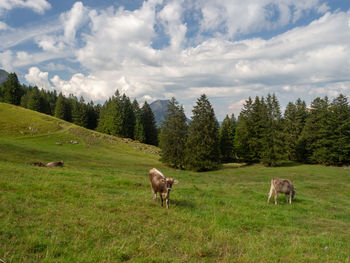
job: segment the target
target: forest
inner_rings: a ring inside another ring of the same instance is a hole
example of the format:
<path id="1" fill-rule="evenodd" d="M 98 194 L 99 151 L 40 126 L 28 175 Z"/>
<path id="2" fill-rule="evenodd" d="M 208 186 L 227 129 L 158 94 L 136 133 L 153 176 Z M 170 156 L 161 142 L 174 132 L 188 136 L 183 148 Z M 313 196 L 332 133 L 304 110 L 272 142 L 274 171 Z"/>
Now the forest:
<path id="1" fill-rule="evenodd" d="M 72 94 L 67 97 L 54 91 L 48 91 L 34 87 L 20 84 L 15 73 L 11 73 L 6 81 L 0 86 L 0 101 L 12 104 L 54 116 L 86 128 L 121 137 L 134 139 L 144 143 L 159 146 L 161 150 L 161 161 L 172 167 L 197 171 L 205 171 L 219 169 L 222 163 L 243 162 L 248 164 L 261 163 L 267 166 L 278 166 L 287 160 L 303 163 L 341 166 L 350 164 L 350 108 L 347 97 L 341 94 L 331 100 L 327 97 L 314 99 L 308 108 L 304 100 L 299 99 L 288 103 L 283 114 L 278 100 L 275 94 L 269 94 L 265 97 L 248 98 L 245 102 L 241 111 L 237 118 L 233 115 L 225 117 L 220 127 L 213 108 L 205 94 L 201 95 L 192 111 L 191 121 L 187 120 L 183 108 L 175 98 L 171 99 L 161 127 L 157 127 L 153 112 L 146 101 L 141 108 L 136 99 L 132 102 L 125 94 L 121 95 L 118 91 L 102 105 L 84 101 L 83 97 L 79 99 Z"/>

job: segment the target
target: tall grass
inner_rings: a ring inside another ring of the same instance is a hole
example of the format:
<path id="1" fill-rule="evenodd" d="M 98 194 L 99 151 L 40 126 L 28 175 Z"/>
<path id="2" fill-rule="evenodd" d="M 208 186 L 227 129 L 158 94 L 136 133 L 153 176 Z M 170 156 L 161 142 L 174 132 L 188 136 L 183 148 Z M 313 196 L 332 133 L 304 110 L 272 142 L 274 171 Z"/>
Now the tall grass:
<path id="1" fill-rule="evenodd" d="M 0 132 L 0 259 L 9 262 L 309 262 L 350 262 L 350 169 L 331 167 L 290 164 L 283 167 L 267 168 L 258 165 L 241 167 L 227 165 L 219 171 L 198 173 L 170 169 L 159 163 L 155 148 L 91 132 L 63 122 L 58 129 L 50 126 L 56 119 L 41 123 L 43 132 L 24 135 L 17 132 L 19 125 L 25 125 L 20 121 Z M 153 202 L 147 175 L 151 167 L 157 167 L 167 176 L 179 179 L 179 184 L 175 185 L 170 197 L 170 206 L 168 210 Z M 297 193 L 294 203 L 290 205 L 286 203 L 284 196 L 280 196 L 278 206 L 266 204 L 270 181 L 274 177 L 288 178 L 294 182 Z M 30 166 L 29 162 L 40 161 L 45 162 L 64 160 L 65 167 L 52 169 Z M 0 111 L 8 113 L 7 107 L 0 103 Z M 31 118 L 41 118 L 35 113 L 27 111 Z M 79 140 L 79 145 L 70 144 L 70 140 Z M 64 144 L 56 145 L 57 140 Z M 12 111 L 21 111 L 18 107 Z"/>

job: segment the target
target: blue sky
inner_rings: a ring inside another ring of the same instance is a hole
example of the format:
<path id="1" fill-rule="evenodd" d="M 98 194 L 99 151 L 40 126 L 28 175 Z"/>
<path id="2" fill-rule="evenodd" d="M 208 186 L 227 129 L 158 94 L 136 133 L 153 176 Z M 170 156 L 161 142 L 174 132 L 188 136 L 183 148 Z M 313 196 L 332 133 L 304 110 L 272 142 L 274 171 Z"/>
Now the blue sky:
<path id="1" fill-rule="evenodd" d="M 77 1 L 59 0 L 1 0 L 0 5 L 0 68 L 17 73 L 21 82 L 49 90 L 55 89 L 67 95 L 71 93 L 96 102 L 103 102 L 118 89 L 132 98 L 137 98 L 139 102 L 175 97 L 184 107 L 189 117 L 197 98 L 203 93 L 207 94 L 215 110 L 218 119 L 222 120 L 226 114 L 238 114 L 247 97 L 263 96 L 275 92 L 283 108 L 289 102 L 301 98 L 308 102 L 319 96 L 335 97 L 340 93 L 350 96 L 350 0 L 246 0 L 147 0 L 98 0 Z"/>

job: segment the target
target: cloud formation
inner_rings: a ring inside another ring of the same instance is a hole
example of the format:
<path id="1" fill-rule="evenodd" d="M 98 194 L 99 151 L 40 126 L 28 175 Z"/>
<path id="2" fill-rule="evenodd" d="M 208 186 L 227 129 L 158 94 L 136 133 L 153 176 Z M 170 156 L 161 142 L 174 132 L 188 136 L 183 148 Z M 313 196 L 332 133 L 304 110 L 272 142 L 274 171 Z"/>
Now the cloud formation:
<path id="1" fill-rule="evenodd" d="M 4 11 L 8 11 L 15 8 L 27 8 L 32 10 L 37 13 L 42 14 L 47 10 L 51 8 L 51 7 L 50 3 L 45 0 L 2 0 L 0 3 L 0 16 Z"/>
<path id="2" fill-rule="evenodd" d="M 62 14 L 56 23 L 56 29 L 33 37 L 36 44 L 43 51 L 35 53 L 5 50 L 0 53 L 0 62 L 2 66 L 10 63 L 12 68 L 30 66 L 25 79 L 32 84 L 38 83 L 47 89 L 54 88 L 66 94 L 73 93 L 77 96 L 84 96 L 86 100 L 102 102 L 114 93 L 116 89 L 141 102 L 144 100 L 165 99 L 175 96 L 185 107 L 188 116 L 196 100 L 202 93 L 206 93 L 212 102 L 220 120 L 226 114 L 239 113 L 241 105 L 248 96 L 265 96 L 269 93 L 275 93 L 283 105 L 300 97 L 308 102 L 318 96 L 335 96 L 340 92 L 348 94 L 350 90 L 350 25 L 350 11 L 329 11 L 328 5 L 323 0 L 298 0 L 274 1 L 270 0 L 230 1 L 199 0 L 194 3 L 188 0 L 153 1 L 144 1 L 139 8 L 132 10 L 112 7 L 104 10 L 89 8 L 78 2 L 73 5 L 72 9 Z M 319 17 L 310 23 L 283 31 L 271 38 L 250 37 L 250 34 L 270 30 L 275 30 L 297 22 L 311 12 Z M 67 66 L 72 77 L 67 78 L 47 72 L 41 72 L 39 68 L 53 69 L 57 65 L 56 70 L 65 70 L 61 60 L 58 64 L 54 59 L 68 59 L 81 67 L 75 70 Z M 192 21 L 188 20 L 189 9 L 193 12 Z M 7 43 L 4 47 L 10 47 L 12 43 Z"/>

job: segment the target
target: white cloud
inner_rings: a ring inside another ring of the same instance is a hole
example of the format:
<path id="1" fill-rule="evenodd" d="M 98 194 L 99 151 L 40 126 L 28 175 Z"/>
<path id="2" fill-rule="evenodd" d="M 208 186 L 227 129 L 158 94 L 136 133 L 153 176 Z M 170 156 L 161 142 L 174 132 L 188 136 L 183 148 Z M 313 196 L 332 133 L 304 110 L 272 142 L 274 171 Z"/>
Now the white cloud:
<path id="1" fill-rule="evenodd" d="M 45 0 L 1 0 L 0 3 L 0 15 L 6 10 L 10 10 L 16 8 L 26 8 L 31 9 L 35 12 L 42 14 L 47 10 L 51 8 L 51 7 L 50 3 Z"/>
<path id="2" fill-rule="evenodd" d="M 220 31 L 222 36 L 232 38 L 239 34 L 244 34 L 255 33 L 263 30 L 267 30 L 284 26 L 291 22 L 297 22 L 304 14 L 313 10 L 319 13 L 324 13 L 328 10 L 328 6 L 321 0 L 286 0 L 282 1 L 268 0 L 251 0 L 247 1 L 231 0 L 223 0 L 219 1 L 213 0 L 199 0 L 196 7 L 201 11 L 203 18 L 201 22 L 201 29 L 205 32 L 218 32 L 218 28 Z"/>
<path id="3" fill-rule="evenodd" d="M 36 67 L 31 67 L 29 70 L 28 74 L 25 75 L 25 78 L 28 83 L 36 86 L 41 89 L 52 90 L 52 87 L 48 79 L 48 72 L 42 72 Z"/>
<path id="4" fill-rule="evenodd" d="M 66 43 L 74 43 L 77 30 L 87 21 L 88 17 L 87 15 L 88 11 L 86 7 L 84 7 L 82 2 L 76 2 L 70 11 L 65 13 L 61 15 L 61 20 L 64 25 L 64 39 Z"/>
<path id="5" fill-rule="evenodd" d="M 36 67 L 26 75 L 32 79 L 41 80 L 49 87 L 53 86 L 67 95 L 72 93 L 101 103 L 113 94 L 116 89 L 132 98 L 137 98 L 140 103 L 144 100 L 167 99 L 174 96 L 185 106 L 186 114 L 190 117 L 193 104 L 202 93 L 206 93 L 212 102 L 219 120 L 232 111 L 237 115 L 243 102 L 249 97 L 264 96 L 268 93 L 275 93 L 283 105 L 300 97 L 307 101 L 323 94 L 330 96 L 340 92 L 349 92 L 350 52 L 350 12 L 325 13 L 329 8 L 320 0 L 296 1 L 249 0 L 245 4 L 241 1 L 227 1 L 201 0 L 189 6 L 197 11 L 201 10 L 203 17 L 194 18 L 199 24 L 200 32 L 191 35 L 190 26 L 185 22 L 188 0 L 168 0 L 163 6 L 161 1 L 145 1 L 141 7 L 132 11 L 121 8 L 117 9 L 96 10 L 86 7 L 80 2 L 75 3 L 70 11 L 64 13 L 55 23 L 57 29 L 43 33 L 32 30 L 26 37 L 16 40 L 13 33 L 11 41 L 6 44 L 0 43 L 5 48 L 34 38 L 42 52 L 35 53 L 8 51 L 0 52 L 0 63 L 5 69 L 35 65 L 46 60 L 46 66 L 40 66 L 42 70 L 58 71 L 65 70 L 63 58 L 78 63 L 84 70 L 85 74 L 70 69 L 73 75 L 68 79 L 64 79 L 60 76 L 49 76 Z M 253 38 L 234 41 L 236 34 L 245 34 L 290 25 L 309 12 L 319 12 L 322 16 L 308 25 L 298 27 L 269 39 Z M 154 48 L 153 43 L 159 36 L 156 29 L 161 28 L 169 39 L 169 46 Z M 192 42 L 188 37 L 197 39 Z M 61 61 L 52 61 L 58 57 Z"/>
<path id="6" fill-rule="evenodd" d="M 0 22 L 0 31 L 3 30 L 4 31 L 12 29 L 5 23 L 1 21 Z"/>

